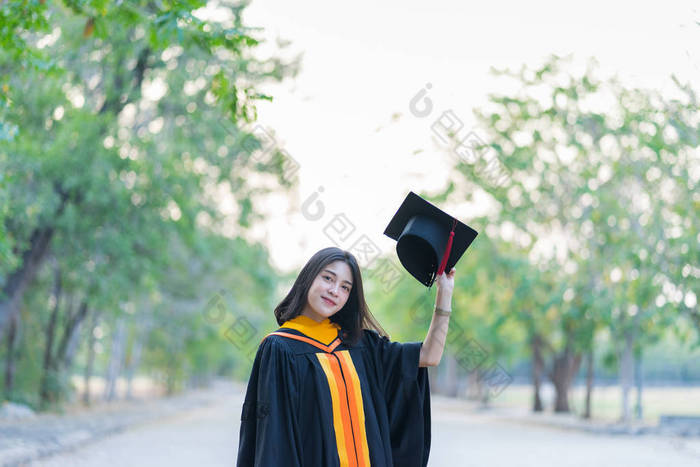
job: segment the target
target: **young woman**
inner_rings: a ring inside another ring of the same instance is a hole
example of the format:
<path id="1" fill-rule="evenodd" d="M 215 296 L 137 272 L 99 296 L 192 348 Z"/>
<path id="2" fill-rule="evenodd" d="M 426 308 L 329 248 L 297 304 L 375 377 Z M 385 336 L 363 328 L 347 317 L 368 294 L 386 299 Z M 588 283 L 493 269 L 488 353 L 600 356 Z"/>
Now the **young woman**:
<path id="1" fill-rule="evenodd" d="M 314 467 L 373 466 L 426 466 L 430 447 L 430 393 L 426 366 L 437 366 L 443 353 L 450 312 L 455 269 L 438 277 L 436 309 L 424 342 L 393 343 L 370 312 L 364 298 L 361 274 L 355 257 L 347 251 L 331 247 L 318 251 L 304 266 L 288 294 L 273 312 L 280 328 L 263 339 L 256 354 L 242 410 L 237 466 L 305 466 Z"/>

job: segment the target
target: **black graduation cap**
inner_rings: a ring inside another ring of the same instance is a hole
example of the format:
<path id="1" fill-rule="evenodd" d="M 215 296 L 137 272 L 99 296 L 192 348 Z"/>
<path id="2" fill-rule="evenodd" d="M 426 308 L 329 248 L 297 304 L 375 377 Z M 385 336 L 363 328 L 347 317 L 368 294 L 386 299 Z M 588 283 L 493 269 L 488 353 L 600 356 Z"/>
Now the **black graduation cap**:
<path id="1" fill-rule="evenodd" d="M 475 230 L 446 213 L 411 191 L 385 229 L 384 234 L 397 241 L 396 250 L 400 261 L 406 270 L 420 282 L 430 288 L 439 274 L 452 269 L 478 234 Z"/>

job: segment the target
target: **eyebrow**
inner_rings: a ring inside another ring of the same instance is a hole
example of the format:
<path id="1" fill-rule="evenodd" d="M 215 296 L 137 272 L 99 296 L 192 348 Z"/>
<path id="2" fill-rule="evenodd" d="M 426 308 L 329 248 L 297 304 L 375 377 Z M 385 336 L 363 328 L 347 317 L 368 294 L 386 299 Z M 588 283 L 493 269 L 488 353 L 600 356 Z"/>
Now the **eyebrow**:
<path id="1" fill-rule="evenodd" d="M 335 276 L 337 276 L 336 273 L 330 270 L 326 269 L 324 269 L 324 272 L 327 272 L 334 275 Z M 351 285 L 353 284 L 349 281 L 345 280 L 343 282 L 347 283 Z"/>

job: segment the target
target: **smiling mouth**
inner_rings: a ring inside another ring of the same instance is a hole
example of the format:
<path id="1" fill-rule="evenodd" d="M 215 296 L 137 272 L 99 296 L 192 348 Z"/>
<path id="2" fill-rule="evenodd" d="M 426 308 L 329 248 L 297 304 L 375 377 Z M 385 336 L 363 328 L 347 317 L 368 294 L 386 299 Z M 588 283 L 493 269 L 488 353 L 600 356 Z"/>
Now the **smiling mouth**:
<path id="1" fill-rule="evenodd" d="M 331 305 L 335 305 L 335 302 L 332 301 L 324 297 L 321 298 L 327 303 Z"/>

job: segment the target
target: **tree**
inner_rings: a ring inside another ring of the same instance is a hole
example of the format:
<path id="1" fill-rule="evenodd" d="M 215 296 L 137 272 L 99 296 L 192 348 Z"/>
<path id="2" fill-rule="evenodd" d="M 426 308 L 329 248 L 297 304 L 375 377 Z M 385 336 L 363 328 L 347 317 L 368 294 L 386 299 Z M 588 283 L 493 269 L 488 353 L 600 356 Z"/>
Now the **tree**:
<path id="1" fill-rule="evenodd" d="M 580 365 L 582 353 L 590 350 L 595 330 L 608 322 L 617 336 L 624 336 L 627 352 L 642 335 L 651 336 L 673 320 L 661 304 L 672 289 L 677 311 L 684 296 L 693 303 L 690 266 L 698 254 L 697 230 L 698 134 L 698 109 L 694 91 L 678 83 L 679 99 L 669 99 L 650 91 L 624 88 L 616 79 L 600 80 L 595 74 L 593 61 L 582 74 L 567 73 L 564 60 L 552 55 L 541 67 L 496 71 L 496 75 L 516 80 L 519 91 L 510 95 L 490 95 L 488 111 L 475 110 L 478 120 L 488 132 L 487 144 L 455 140 L 455 151 L 464 157 L 455 166 L 468 201 L 478 192 L 487 194 L 493 204 L 489 221 L 500 229 L 507 228 L 511 243 L 521 246 L 533 267 L 558 277 L 561 284 L 561 301 L 546 318 L 556 323 L 555 332 L 547 337 L 554 350 L 551 375 L 558 393 L 555 410 L 568 411 L 567 390 Z M 480 178 L 490 168 L 501 165 L 498 180 Z M 616 307 L 610 307 L 606 297 L 613 297 Z"/>
<path id="2" fill-rule="evenodd" d="M 256 200 L 267 192 L 294 186 L 276 149 L 264 162 L 252 156 L 261 143 L 248 127 L 256 117 L 255 100 L 272 98 L 255 91 L 262 82 L 283 79 L 297 72 L 298 59 L 285 63 L 276 58 L 260 60 L 253 53 L 259 41 L 253 37 L 256 30 L 243 26 L 241 3 L 221 3 L 216 19 L 203 19 L 206 2 L 193 1 L 158 4 L 144 1 L 110 2 L 91 0 L 83 2 L 4 2 L 0 8 L 4 19 L 31 12 L 35 20 L 12 20 L 2 24 L 0 39 L 6 47 L 0 54 L 6 91 L 1 121 L 18 129 L 0 145 L 0 200 L 0 340 L 5 341 L 9 322 L 16 324 L 28 293 L 49 294 L 49 286 L 33 287 L 50 256 L 63 275 L 80 273 L 73 295 L 85 301 L 87 313 L 101 307 L 103 323 L 126 303 L 157 291 L 168 277 L 165 273 L 173 264 L 172 247 L 176 244 L 190 256 L 211 254 L 212 237 L 242 233 L 257 219 Z M 263 185 L 246 176 L 254 170 L 268 177 Z M 53 343 L 47 341 L 47 371 L 51 366 Z M 45 329 L 47 338 L 58 329 Z"/>

